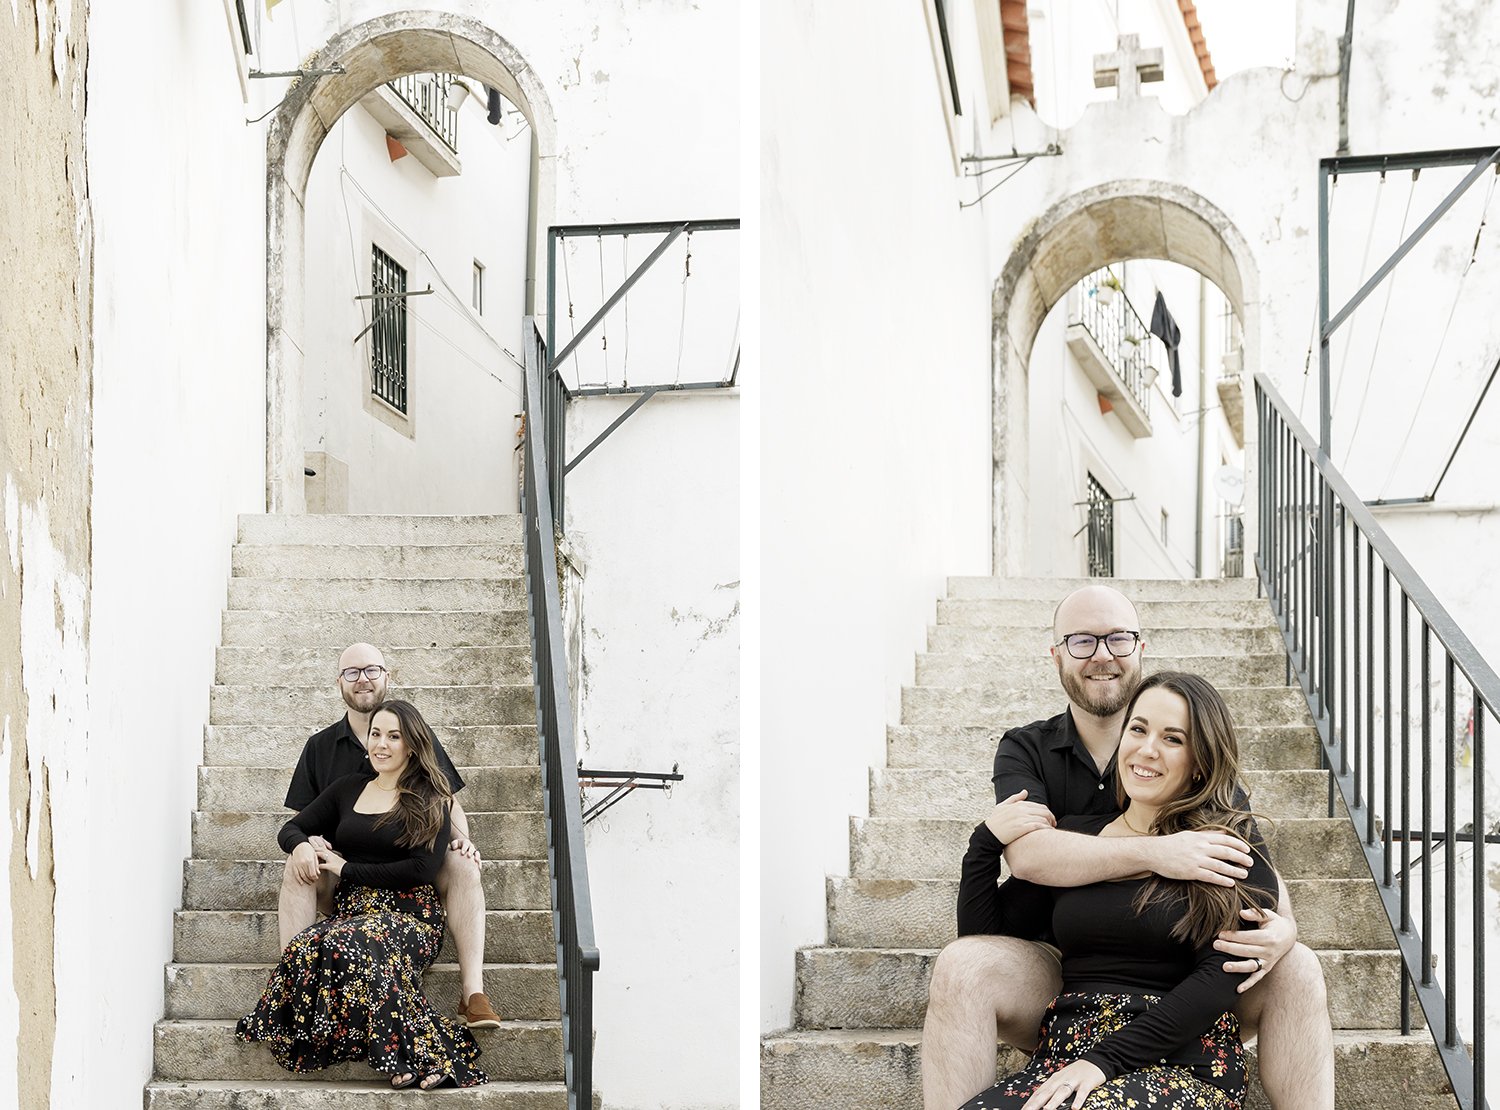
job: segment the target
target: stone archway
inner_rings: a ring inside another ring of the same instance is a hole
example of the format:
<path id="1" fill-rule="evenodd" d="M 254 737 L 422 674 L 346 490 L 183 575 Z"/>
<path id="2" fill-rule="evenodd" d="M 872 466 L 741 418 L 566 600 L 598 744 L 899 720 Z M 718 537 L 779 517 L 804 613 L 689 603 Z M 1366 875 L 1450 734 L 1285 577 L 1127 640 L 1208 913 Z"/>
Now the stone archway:
<path id="1" fill-rule="evenodd" d="M 524 114 L 530 124 L 532 165 L 527 237 L 526 312 L 534 311 L 536 280 L 545 265 L 543 237 L 537 231 L 551 222 L 555 184 L 556 129 L 550 102 L 540 80 L 519 52 L 493 29 L 471 19 L 433 11 L 408 11 L 386 15 L 355 25 L 334 36 L 304 64 L 307 69 L 322 69 L 339 62 L 346 72 L 298 83 L 272 117 L 267 143 L 267 354 L 266 511 L 298 513 L 304 511 L 301 405 L 302 376 L 305 192 L 316 153 L 337 119 L 371 89 L 396 78 L 417 72 L 454 72 L 495 88 Z"/>
<path id="2" fill-rule="evenodd" d="M 1074 283 L 1103 266 L 1138 258 L 1164 259 L 1190 267 L 1214 282 L 1230 300 L 1243 328 L 1245 380 L 1248 384 L 1258 364 L 1260 317 L 1259 273 L 1248 243 L 1223 212 L 1189 189 L 1157 181 L 1117 181 L 1091 188 L 1061 200 L 1030 225 L 1016 243 L 992 294 L 992 334 L 993 574 L 1016 575 L 1027 572 L 1029 423 L 1028 379 L 1031 351 L 1046 315 Z M 1244 508 L 1246 535 L 1254 535 L 1255 420 L 1245 420 L 1246 495 Z M 1253 391 L 1246 385 L 1247 404 L 1253 404 Z"/>

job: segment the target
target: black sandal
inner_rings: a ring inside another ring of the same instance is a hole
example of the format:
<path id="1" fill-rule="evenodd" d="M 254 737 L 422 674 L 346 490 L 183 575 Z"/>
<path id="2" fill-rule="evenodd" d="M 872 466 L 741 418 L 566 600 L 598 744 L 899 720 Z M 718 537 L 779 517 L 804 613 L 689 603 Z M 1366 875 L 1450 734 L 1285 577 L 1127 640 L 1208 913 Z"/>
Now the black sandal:
<path id="1" fill-rule="evenodd" d="M 428 1091 L 449 1087 L 458 1088 L 458 1083 L 452 1074 L 444 1074 L 432 1073 L 422 1078 L 421 1090 Z M 437 1080 L 429 1084 L 428 1080 Z"/>
<path id="2" fill-rule="evenodd" d="M 393 1090 L 401 1090 L 410 1088 L 416 1085 L 419 1080 L 419 1076 L 414 1072 L 407 1072 L 405 1073 L 398 1073 L 390 1077 L 390 1083 Z M 408 1077 L 403 1081 L 398 1082 L 396 1076 L 400 1074 L 404 1074 Z"/>

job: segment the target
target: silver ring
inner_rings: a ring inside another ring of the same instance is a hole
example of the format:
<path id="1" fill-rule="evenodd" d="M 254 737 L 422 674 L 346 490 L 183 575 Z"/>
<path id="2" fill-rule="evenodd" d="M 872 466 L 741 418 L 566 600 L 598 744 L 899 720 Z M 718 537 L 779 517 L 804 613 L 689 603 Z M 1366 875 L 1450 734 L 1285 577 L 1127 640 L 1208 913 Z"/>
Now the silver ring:
<path id="1" fill-rule="evenodd" d="M 1257 971 L 1264 971 L 1264 960 L 1256 956 L 1255 961 L 1257 965 Z"/>

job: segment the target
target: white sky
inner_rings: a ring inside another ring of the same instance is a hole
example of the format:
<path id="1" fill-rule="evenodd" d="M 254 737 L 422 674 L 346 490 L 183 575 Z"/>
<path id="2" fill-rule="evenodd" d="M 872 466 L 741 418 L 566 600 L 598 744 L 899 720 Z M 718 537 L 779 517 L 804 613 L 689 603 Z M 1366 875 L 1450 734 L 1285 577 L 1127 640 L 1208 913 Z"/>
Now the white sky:
<path id="1" fill-rule="evenodd" d="M 1237 71 L 1258 66 L 1290 67 L 1294 52 L 1295 30 L 1295 0 L 1196 0 L 1196 6 L 1217 76 L 1220 80 Z"/>

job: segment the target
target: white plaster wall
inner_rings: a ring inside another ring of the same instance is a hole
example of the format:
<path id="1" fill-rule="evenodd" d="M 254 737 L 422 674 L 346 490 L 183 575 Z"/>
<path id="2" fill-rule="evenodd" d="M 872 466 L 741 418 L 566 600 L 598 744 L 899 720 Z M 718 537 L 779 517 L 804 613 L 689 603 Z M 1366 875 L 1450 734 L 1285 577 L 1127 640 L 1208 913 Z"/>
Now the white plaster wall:
<path id="1" fill-rule="evenodd" d="M 765 383 L 761 420 L 762 728 L 761 1021 L 765 1032 L 791 1024 L 794 948 L 824 941 L 824 875 L 847 873 L 848 816 L 867 813 L 867 767 L 884 762 L 884 728 L 897 719 L 900 685 L 907 682 L 947 574 L 985 574 L 989 566 L 989 267 L 978 209 L 958 210 L 975 186 L 959 179 L 946 134 L 943 89 L 922 5 L 765 4 L 762 28 L 762 337 Z M 972 49 L 972 7 L 950 5 L 959 51 Z M 976 84 L 958 131 L 968 133 L 984 99 Z"/>
<path id="2" fill-rule="evenodd" d="M 1113 267 L 1143 324 L 1149 324 L 1155 292 L 1160 288 L 1180 328 L 1181 398 L 1173 398 L 1164 346 L 1151 338 L 1149 360 L 1160 372 L 1151 392 L 1151 436 L 1135 439 L 1114 413 L 1100 413 L 1097 391 L 1066 346 L 1065 329 L 1073 310 L 1067 296 L 1049 313 L 1033 349 L 1028 395 L 1031 426 L 1030 501 L 1032 508 L 1031 566 L 1060 575 L 1087 575 L 1086 505 L 1087 475 L 1092 472 L 1117 499 L 1114 512 L 1115 575 L 1130 578 L 1185 578 L 1195 576 L 1195 507 L 1201 494 L 1204 509 L 1202 574 L 1209 578 L 1219 574 L 1218 505 L 1211 481 L 1222 457 L 1240 465 L 1243 453 L 1230 437 L 1218 410 L 1218 321 L 1209 321 L 1215 336 L 1209 351 L 1206 397 L 1200 393 L 1200 278 L 1192 270 L 1159 260 L 1139 260 Z M 1197 489 L 1198 423 L 1205 419 L 1203 489 Z M 1161 542 L 1160 513 L 1169 513 L 1167 543 Z"/>
<path id="3" fill-rule="evenodd" d="M 390 161 L 383 127 L 358 104 L 341 117 L 319 151 L 308 186 L 303 427 L 307 451 L 325 452 L 347 465 L 349 513 L 493 513 L 517 511 L 514 453 L 515 414 L 521 410 L 522 371 L 516 360 L 523 316 L 531 135 L 514 112 L 499 128 L 488 125 L 481 93 L 460 108 L 458 177 L 436 178 L 413 155 Z M 409 437 L 368 411 L 370 336 L 351 343 L 371 319 L 371 302 L 353 299 L 370 291 L 371 240 L 408 266 L 407 291 L 432 287 L 434 292 L 407 301 Z M 483 313 L 471 307 L 472 263 L 477 259 L 486 266 Z"/>
<path id="4" fill-rule="evenodd" d="M 87 850 L 92 868 L 88 907 L 58 918 L 88 935 L 89 960 L 60 966 L 58 1045 L 79 1047 L 87 1068 L 86 1089 L 54 1087 L 54 1104 L 134 1109 L 151 1069 L 152 1025 L 162 1012 L 162 967 L 171 957 L 171 911 L 180 904 L 183 858 L 189 854 L 189 825 L 236 514 L 264 508 L 264 140 L 260 128 L 247 126 L 219 4 L 137 7 L 105 5 L 90 13 L 87 146 L 95 238 L 92 612 L 88 693 L 89 823 L 86 842 L 59 825 L 58 860 Z"/>
<path id="5" fill-rule="evenodd" d="M 576 668 L 580 757 L 588 768 L 670 772 L 676 763 L 685 779 L 670 792 L 639 791 L 625 798 L 587 828 L 586 842 L 601 968 L 595 979 L 596 1079 L 609 1107 L 737 1107 L 739 880 L 739 484 L 737 391 L 655 396 L 568 476 L 568 540 L 583 567 L 582 588 L 570 601 L 583 636 Z M 627 409 L 633 397 L 584 399 L 573 406 L 568 424 L 572 455 Z M 590 790 L 591 801 L 608 791 Z"/>

